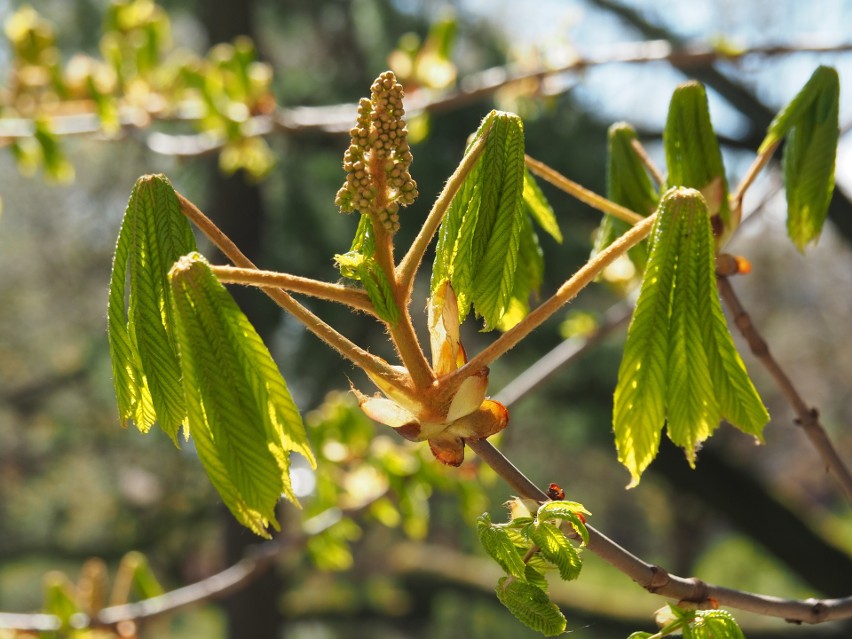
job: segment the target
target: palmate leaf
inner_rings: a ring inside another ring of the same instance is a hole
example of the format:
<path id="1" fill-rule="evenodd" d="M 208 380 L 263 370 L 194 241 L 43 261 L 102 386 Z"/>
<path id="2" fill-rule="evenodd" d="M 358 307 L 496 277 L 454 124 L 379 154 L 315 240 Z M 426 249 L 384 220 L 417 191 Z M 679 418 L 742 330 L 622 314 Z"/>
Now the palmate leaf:
<path id="1" fill-rule="evenodd" d="M 473 140 L 488 135 L 482 156 L 468 175 L 452 202 L 440 228 L 432 277 L 433 294 L 444 280 L 449 280 L 458 297 L 460 317 L 464 318 L 472 307 L 475 313 L 484 320 L 486 330 L 507 327 L 521 318 L 525 312 L 528 297 L 537 281 L 535 267 L 531 270 L 520 267 L 521 251 L 535 260 L 537 253 L 532 225 L 527 224 L 525 217 L 531 214 L 550 234 L 558 234 L 558 227 L 540 191 L 525 183 L 523 128 L 520 118 L 513 114 L 493 111 L 484 119 Z M 510 317 L 501 322 L 508 311 Z"/>
<path id="2" fill-rule="evenodd" d="M 509 534 L 504 527 L 493 525 L 488 513 L 483 513 L 477 520 L 477 531 L 480 542 L 487 553 L 510 575 L 517 579 L 525 580 L 526 566 Z"/>
<path id="3" fill-rule="evenodd" d="M 509 577 L 504 577 L 499 580 L 496 592 L 498 599 L 517 619 L 529 627 L 545 636 L 555 636 L 564 633 L 567 623 L 566 619 L 556 604 L 552 602 L 541 588 Z"/>
<path id="4" fill-rule="evenodd" d="M 195 249 L 195 243 L 189 223 L 181 213 L 179 201 L 169 181 L 163 175 L 148 175 L 138 180 L 131 194 L 117 241 L 110 284 L 108 311 L 108 331 L 115 389 L 122 422 L 132 420 L 141 431 L 147 432 L 156 421 L 177 445 L 178 431 L 185 419 L 186 411 L 180 380 L 181 375 L 172 327 L 167 274 L 173 263 L 181 256 Z"/>
<path id="5" fill-rule="evenodd" d="M 701 610 L 696 612 L 696 617 L 693 623 L 693 631 L 695 639 L 745 639 L 745 635 L 731 614 L 723 610 Z"/>
<path id="6" fill-rule="evenodd" d="M 722 312 L 716 284 L 713 239 L 708 210 L 701 194 L 691 189 L 671 189 L 663 197 L 652 237 L 649 258 L 636 307 L 630 326 L 614 398 L 613 424 L 619 460 L 629 469 L 633 486 L 658 452 L 660 433 L 666 423 L 669 437 L 685 450 L 690 464 L 694 463 L 696 447 L 713 432 L 722 417 L 745 432 L 760 437 L 768 415 L 735 349 Z"/>
<path id="7" fill-rule="evenodd" d="M 180 259 L 169 274 L 188 412 L 188 422 L 202 463 L 224 502 L 239 521 L 259 535 L 269 537 L 266 528 L 270 525 L 276 528 L 275 505 L 282 495 L 297 504 L 289 479 L 289 451 L 297 451 L 315 464 L 298 411 L 274 361 L 259 336 L 228 292 L 216 279 L 203 257 L 193 253 Z"/>
<path id="8" fill-rule="evenodd" d="M 771 123 L 766 137 L 759 150 L 763 152 L 786 136 L 783 161 L 788 210 L 787 228 L 789 236 L 799 250 L 818 239 L 825 221 L 834 187 L 835 162 L 839 137 L 839 79 L 836 69 L 820 65 L 802 89 Z"/>
<path id="9" fill-rule="evenodd" d="M 740 220 L 732 220 L 728 200 L 728 192 L 724 166 L 719 145 L 711 123 L 706 92 L 703 86 L 694 80 L 679 86 L 672 96 L 663 137 L 668 171 L 667 187 L 689 187 L 700 191 L 705 199 L 720 244 L 730 235 L 738 224 Z"/>
<path id="10" fill-rule="evenodd" d="M 357 229 L 349 252 L 341 255 L 335 255 L 335 262 L 343 277 L 361 282 L 379 317 L 391 324 L 395 324 L 399 319 L 399 311 L 392 292 L 390 284 L 384 271 L 375 259 L 375 241 L 373 236 L 372 223 L 369 215 L 361 215 Z"/>
<path id="11" fill-rule="evenodd" d="M 577 502 L 562 500 L 550 501 L 543 503 L 537 512 L 536 517 L 537 521 L 556 519 L 569 522 L 574 528 L 580 536 L 584 545 L 589 544 L 589 533 L 584 521 L 580 516 L 581 514 L 588 515 L 592 515 L 583 505 Z"/>
<path id="12" fill-rule="evenodd" d="M 644 216 L 650 215 L 656 208 L 659 201 L 659 195 L 653 185 L 646 169 L 633 146 L 634 142 L 638 141 L 638 135 L 633 127 L 625 123 L 616 123 L 610 127 L 608 134 L 607 175 L 607 198 Z M 598 231 L 593 253 L 597 254 L 630 228 L 628 223 L 611 215 L 605 215 Z M 643 242 L 628 251 L 628 255 L 639 272 L 643 272 L 647 258 L 647 243 Z"/>
<path id="13" fill-rule="evenodd" d="M 560 576 L 563 580 L 574 580 L 579 576 L 582 566 L 582 560 L 578 551 L 558 527 L 546 521 L 539 521 L 527 528 L 529 538 L 538 546 L 542 556 L 558 568 Z"/>

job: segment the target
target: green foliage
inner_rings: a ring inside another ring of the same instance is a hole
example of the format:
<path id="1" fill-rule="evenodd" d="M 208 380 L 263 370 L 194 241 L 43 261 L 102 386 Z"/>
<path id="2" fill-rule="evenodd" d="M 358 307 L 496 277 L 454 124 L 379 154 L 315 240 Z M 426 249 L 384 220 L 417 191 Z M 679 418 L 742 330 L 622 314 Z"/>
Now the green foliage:
<path id="1" fill-rule="evenodd" d="M 820 66 L 796 96 L 773 120 L 759 151 L 762 154 L 786 137 L 783 159 L 788 211 L 787 227 L 789 237 L 800 250 L 818 239 L 825 221 L 834 187 L 835 161 L 839 136 L 839 78 L 836 70 L 830 67 Z"/>
<path id="2" fill-rule="evenodd" d="M 641 632 L 632 633 L 627 639 L 660 639 L 671 636 L 680 636 L 686 639 L 745 639 L 743 632 L 731 614 L 723 610 L 689 610 L 670 604 L 665 608 L 661 609 L 657 612 L 657 619 L 660 629 L 657 633 Z"/>
<path id="3" fill-rule="evenodd" d="M 556 604 L 551 601 L 542 589 L 531 584 L 516 580 L 511 577 L 502 577 L 499 581 L 496 589 L 496 593 L 499 600 L 516 618 L 529 627 L 545 636 L 556 636 L 564 633 L 567 623 L 566 619 Z"/>
<path id="4" fill-rule="evenodd" d="M 281 495 L 297 504 L 289 479 L 289 451 L 297 451 L 315 465 L 298 410 L 276 365 L 261 339 L 222 284 L 215 278 L 205 260 L 197 252 L 179 259 L 169 274 L 188 414 L 188 426 L 205 469 L 226 504 L 238 520 L 259 535 L 268 537 L 267 525 L 278 528 L 274 507 Z"/>
<path id="5" fill-rule="evenodd" d="M 653 234 L 648 262 L 635 312 L 630 325 L 614 399 L 613 423 L 619 459 L 631 472 L 633 486 L 656 455 L 661 431 L 665 424 L 673 442 L 685 449 L 689 461 L 693 465 L 697 446 L 712 433 L 723 417 L 743 431 L 759 437 L 768 415 L 747 374 L 726 327 L 716 286 L 712 231 L 705 201 L 698 192 L 688 189 L 672 189 L 664 195 Z"/>
<path id="6" fill-rule="evenodd" d="M 607 178 L 607 198 L 645 216 L 650 215 L 656 208 L 659 201 L 659 195 L 652 182 L 645 167 L 634 146 L 638 141 L 638 135 L 633 127 L 625 123 L 618 123 L 611 126 L 608 133 Z M 628 230 L 630 224 L 608 214 L 604 216 L 596 238 L 594 253 L 598 253 L 609 245 L 618 237 Z M 647 257 L 647 244 L 641 243 L 627 253 L 639 272 L 643 272 Z"/>
<path id="7" fill-rule="evenodd" d="M 172 322 L 172 309 L 167 275 L 172 265 L 180 256 L 195 250 L 195 243 L 189 223 L 180 211 L 180 204 L 171 185 L 163 175 L 140 177 L 132 191 L 118 237 L 110 283 L 108 310 L 108 331 L 115 389 L 121 419 L 126 424 L 130 419 L 143 432 L 147 432 L 156 421 L 176 444 L 186 411 L 180 379 L 181 374 Z"/>
<path id="8" fill-rule="evenodd" d="M 458 297 L 460 318 L 466 317 L 471 307 L 484 321 L 486 331 L 498 327 L 505 330 L 522 318 L 528 308 L 528 297 L 541 281 L 540 251 L 533 227 L 525 220 L 528 215 L 539 221 L 547 231 L 556 237 L 560 237 L 552 213 L 538 188 L 534 188 L 531 175 L 525 179 L 523 126 L 519 116 L 494 110 L 483 120 L 468 149 L 483 135 L 487 136 L 484 152 L 467 177 L 452 202 L 440 229 L 432 277 L 433 294 L 445 279 L 449 280 Z"/>
<path id="9" fill-rule="evenodd" d="M 589 513 L 582 505 L 571 501 L 551 501 L 543 503 L 532 517 L 524 503 L 518 500 L 513 507 L 514 515 L 510 523 L 494 524 L 487 512 L 477 519 L 477 532 L 483 548 L 508 574 L 498 581 L 497 598 L 523 623 L 546 636 L 561 634 L 566 628 L 566 619 L 559 609 L 548 597 L 545 573 L 555 568 L 563 580 L 574 580 L 580 575 L 582 560 L 578 549 L 573 546 L 560 527 L 561 522 L 568 522 L 580 536 L 584 543 L 588 543 L 588 534 L 582 513 Z"/>
<path id="10" fill-rule="evenodd" d="M 200 458 L 213 483 L 236 518 L 258 534 L 268 536 L 266 525 L 277 526 L 273 508 L 282 494 L 295 503 L 288 472 L 290 451 L 297 451 L 314 463 L 298 411 L 276 366 L 256 332 L 200 256 L 191 252 L 196 244 L 172 186 L 163 176 L 146 176 L 137 182 L 128 204 L 116 248 L 109 297 L 109 338 L 116 392 L 122 421 L 132 420 L 143 433 L 156 421 L 177 445 L 180 428 L 193 435 Z"/>
<path id="11" fill-rule="evenodd" d="M 77 601 L 73 583 L 63 574 L 59 572 L 52 572 L 45 576 L 44 585 L 44 612 L 55 615 L 59 620 L 63 628 L 67 628 L 73 615 L 81 612 Z"/>
<path id="12" fill-rule="evenodd" d="M 386 275 L 375 258 L 375 241 L 373 234 L 371 219 L 368 215 L 360 215 L 359 223 L 349 253 L 335 255 L 335 262 L 342 276 L 361 283 L 380 317 L 392 325 L 396 324 L 399 319 L 399 311 Z"/>
<path id="13" fill-rule="evenodd" d="M 664 135 L 664 141 L 668 174 L 667 187 L 689 187 L 700 191 L 705 198 L 712 222 L 714 217 L 719 216 L 721 227 L 730 234 L 732 222 L 729 205 L 726 178 L 719 145 L 711 123 L 705 88 L 698 82 L 692 81 L 679 86 L 674 93 L 671 100 Z"/>

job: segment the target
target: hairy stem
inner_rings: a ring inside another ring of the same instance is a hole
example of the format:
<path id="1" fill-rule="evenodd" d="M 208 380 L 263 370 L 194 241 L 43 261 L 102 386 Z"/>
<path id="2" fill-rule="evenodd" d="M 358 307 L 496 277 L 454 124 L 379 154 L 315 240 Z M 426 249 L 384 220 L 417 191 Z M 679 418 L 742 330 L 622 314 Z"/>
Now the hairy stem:
<path id="1" fill-rule="evenodd" d="M 401 288 L 410 296 L 415 276 L 427 248 L 437 230 L 453 199 L 484 150 L 490 129 L 489 127 L 468 151 L 459 165 L 446 183 L 411 246 L 397 269 L 397 279 Z"/>
<path id="2" fill-rule="evenodd" d="M 735 324 L 747 342 L 751 351 L 769 373 L 797 415 L 796 423 L 801 426 L 809 440 L 816 450 L 829 472 L 833 475 L 848 500 L 852 503 L 852 475 L 832 443 L 819 419 L 818 410 L 807 405 L 792 382 L 771 353 L 766 342 L 755 327 L 740 301 L 727 277 L 718 277 L 718 284 L 720 295 L 731 312 Z"/>
<path id="3" fill-rule="evenodd" d="M 602 270 L 645 238 L 650 232 L 656 220 L 656 214 L 644 218 L 600 253 L 590 260 L 557 290 L 555 294 L 532 311 L 522 320 L 512 328 L 504 333 L 465 364 L 447 377 L 459 380 L 487 366 L 516 345 L 566 303 L 572 299 L 598 276 Z"/>
<path id="4" fill-rule="evenodd" d="M 363 290 L 284 273 L 230 266 L 218 266 L 212 265 L 211 270 L 222 283 L 239 284 L 261 287 L 277 287 L 290 291 L 330 301 L 337 302 L 368 313 L 375 316 L 376 312 L 365 291 Z"/>
<path id="5" fill-rule="evenodd" d="M 732 211 L 736 218 L 737 225 L 742 218 L 742 206 L 745 193 L 753 183 L 759 173 L 766 165 L 770 160 L 780 144 L 780 140 L 770 146 L 762 153 L 757 156 L 741 180 L 733 194 L 730 197 Z"/>
<path id="6" fill-rule="evenodd" d="M 298 319 L 314 334 L 356 365 L 395 385 L 403 387 L 405 383 L 400 378 L 400 374 L 384 360 L 359 347 L 311 312 L 282 289 L 274 286 L 260 288 L 282 308 Z M 220 251 L 238 267 L 257 270 L 256 266 L 233 242 L 228 236 L 224 233 L 188 199 L 178 193 L 182 212 L 190 220 L 208 237 Z"/>
<path id="7" fill-rule="evenodd" d="M 611 215 L 628 223 L 634 225 L 646 218 L 629 209 L 591 191 L 561 174 L 545 164 L 525 154 L 525 162 L 529 170 L 575 198 L 598 210 Z"/>
<path id="8" fill-rule="evenodd" d="M 372 215 L 372 222 L 376 244 L 376 260 L 383 270 L 392 290 L 395 304 L 400 313 L 400 318 L 396 324 L 385 324 L 402 363 L 408 372 L 415 387 L 423 389 L 430 387 L 434 381 L 435 377 L 417 338 L 410 315 L 410 292 L 399 283 L 393 255 L 392 235 L 386 231 L 375 215 Z M 380 207 L 384 203 L 379 201 Z"/>

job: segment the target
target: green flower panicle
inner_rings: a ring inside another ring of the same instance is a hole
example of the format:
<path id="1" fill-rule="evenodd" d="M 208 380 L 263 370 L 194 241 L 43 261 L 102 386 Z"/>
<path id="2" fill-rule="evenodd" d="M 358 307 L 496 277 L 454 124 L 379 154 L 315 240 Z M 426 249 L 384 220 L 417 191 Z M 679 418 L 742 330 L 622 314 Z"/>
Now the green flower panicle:
<path id="1" fill-rule="evenodd" d="M 347 174 L 345 183 L 338 192 L 335 203 L 345 213 L 356 211 L 373 216 L 388 233 L 394 234 L 399 228 L 398 208 L 412 204 L 418 195 L 417 186 L 409 172 L 412 156 L 407 140 L 408 133 L 404 118 L 403 89 L 391 71 L 386 71 L 379 76 L 372 85 L 370 99 L 362 98 L 359 103 L 356 125 L 350 130 L 351 143 L 344 155 L 343 167 Z"/>

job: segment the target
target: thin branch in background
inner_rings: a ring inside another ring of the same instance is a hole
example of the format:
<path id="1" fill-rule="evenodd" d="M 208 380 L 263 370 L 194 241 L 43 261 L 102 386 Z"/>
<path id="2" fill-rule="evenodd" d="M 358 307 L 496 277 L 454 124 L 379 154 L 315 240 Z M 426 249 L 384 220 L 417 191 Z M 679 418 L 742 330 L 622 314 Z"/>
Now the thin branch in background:
<path id="1" fill-rule="evenodd" d="M 425 91 L 408 99 L 406 109 L 410 115 L 446 111 L 489 98 L 502 89 L 517 84 L 537 80 L 542 87 L 542 92 L 550 95 L 564 92 L 565 88 L 548 89 L 545 85 L 550 78 L 579 73 L 591 67 L 621 63 L 639 64 L 666 61 L 680 69 L 704 69 L 721 60 L 731 62 L 751 56 L 779 56 L 803 53 L 844 53 L 852 50 L 852 43 L 819 44 L 809 43 L 753 47 L 735 52 L 719 50 L 711 47 L 681 46 L 664 39 L 609 45 L 605 50 L 593 51 L 560 66 L 525 69 L 509 65 L 494 67 L 470 75 L 460 80 L 458 89 L 436 95 Z M 343 134 L 349 131 L 357 104 L 338 104 L 325 106 L 280 108 L 273 114 L 254 116 L 245 123 L 243 129 L 247 136 L 289 135 L 319 132 L 330 134 Z M 147 146 L 155 152 L 177 157 L 193 157 L 217 152 L 226 142 L 225 136 L 217 136 L 209 132 L 173 135 L 153 130 L 147 137 Z M 149 112 L 132 105 L 119 106 L 119 124 L 123 132 L 145 130 L 154 121 L 193 121 L 204 109 L 196 99 L 179 103 L 172 113 Z M 80 113 L 78 100 L 73 114 L 54 113 L 51 119 L 51 131 L 60 136 L 94 135 L 102 133 L 101 121 L 95 112 Z M 17 140 L 32 137 L 35 126 L 32 118 L 0 118 L 0 148 Z M 611 9 L 611 3 L 595 2 Z"/>
<path id="2" fill-rule="evenodd" d="M 495 395 L 494 399 L 508 408 L 523 397 L 537 389 L 555 374 L 594 347 L 629 321 L 633 309 L 631 305 L 620 303 L 610 308 L 605 314 L 603 321 L 592 334 L 585 336 L 576 336 L 564 340 L 520 374 L 515 377 Z"/>
<path id="3" fill-rule="evenodd" d="M 820 456 L 827 469 L 836 480 L 848 500 L 852 504 L 852 475 L 830 440 L 820 420 L 818 410 L 807 405 L 790 379 L 772 355 L 767 344 L 754 325 L 748 313 L 746 312 L 727 277 L 718 277 L 719 293 L 731 312 L 735 324 L 747 342 L 751 351 L 769 373 L 782 393 L 797 415 L 796 423 L 801 426 L 809 440 Z"/>

